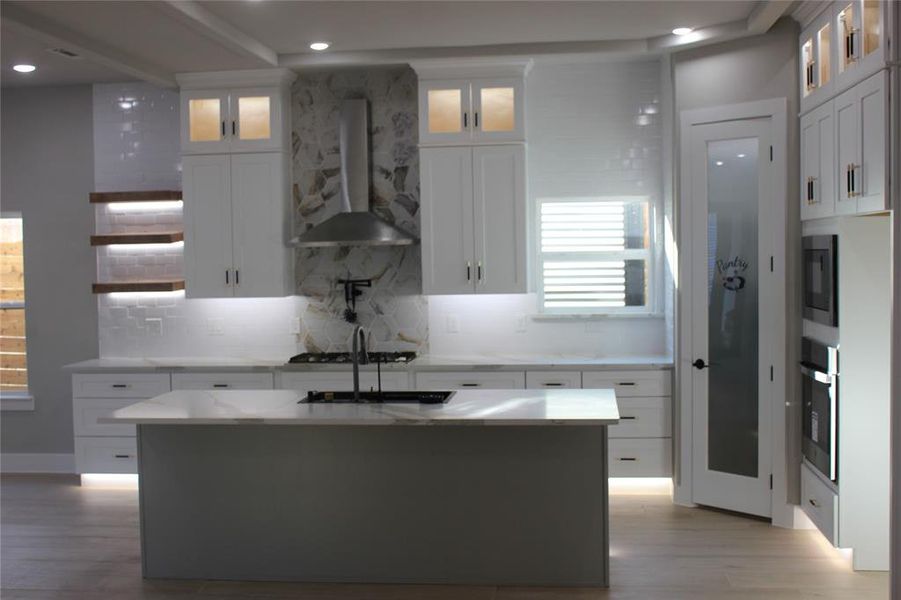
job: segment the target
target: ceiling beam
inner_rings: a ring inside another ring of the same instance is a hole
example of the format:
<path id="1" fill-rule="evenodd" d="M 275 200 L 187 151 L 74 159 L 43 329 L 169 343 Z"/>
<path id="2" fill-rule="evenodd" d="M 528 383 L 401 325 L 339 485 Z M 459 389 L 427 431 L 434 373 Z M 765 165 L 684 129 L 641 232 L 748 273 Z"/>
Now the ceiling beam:
<path id="1" fill-rule="evenodd" d="M 747 27 L 750 34 L 754 35 L 766 33 L 776 22 L 779 18 L 788 12 L 791 7 L 796 3 L 792 0 L 761 0 L 748 17 L 747 23 Z"/>
<path id="2" fill-rule="evenodd" d="M 201 34 L 228 49 L 242 55 L 259 60 L 270 66 L 278 66 L 278 54 L 269 47 L 235 27 L 192 0 L 166 0 L 158 5 L 167 13 L 179 19 Z"/>
<path id="3" fill-rule="evenodd" d="M 164 88 L 173 88 L 177 85 L 173 75 L 160 67 L 149 63 L 66 27 L 55 21 L 34 13 L 15 4 L 4 1 L 0 15 L 4 24 L 28 36 L 42 41 L 52 46 L 64 47 L 97 64 L 102 65 L 134 78 L 140 79 Z"/>

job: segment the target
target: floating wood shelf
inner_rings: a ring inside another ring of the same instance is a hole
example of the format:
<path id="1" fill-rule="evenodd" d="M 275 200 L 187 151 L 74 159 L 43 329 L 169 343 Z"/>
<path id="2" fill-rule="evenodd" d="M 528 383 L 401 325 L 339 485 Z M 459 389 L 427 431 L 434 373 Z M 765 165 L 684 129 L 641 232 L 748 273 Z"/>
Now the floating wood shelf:
<path id="1" fill-rule="evenodd" d="M 93 235 L 91 237 L 91 246 L 103 246 L 117 244 L 165 244 L 183 241 L 184 237 L 183 232 L 153 232 L 131 233 L 120 233 Z"/>
<path id="2" fill-rule="evenodd" d="M 102 294 L 116 292 L 164 292 L 182 290 L 185 288 L 185 280 L 149 280 L 147 281 L 115 282 L 97 283 L 92 283 L 92 291 L 96 294 Z"/>
<path id="3" fill-rule="evenodd" d="M 138 202 L 178 200 L 182 200 L 182 191 L 178 190 L 154 190 L 152 191 L 128 191 L 106 192 L 98 192 L 90 193 L 90 203 Z"/>

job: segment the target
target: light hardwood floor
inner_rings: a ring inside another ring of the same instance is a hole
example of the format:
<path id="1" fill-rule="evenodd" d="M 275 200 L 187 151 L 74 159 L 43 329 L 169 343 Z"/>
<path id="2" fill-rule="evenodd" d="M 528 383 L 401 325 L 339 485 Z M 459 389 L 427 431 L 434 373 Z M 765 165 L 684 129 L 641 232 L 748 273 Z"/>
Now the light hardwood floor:
<path id="1" fill-rule="evenodd" d="M 486 586 L 357 585 L 145 580 L 141 579 L 136 490 L 84 489 L 73 476 L 11 476 L 0 478 L 0 562 L 0 597 L 4 600 L 196 600 L 265 598 L 269 599 L 350 600 L 507 600 L 592 599 L 653 600 L 773 599 L 884 600 L 888 597 L 888 577 L 882 573 L 856 573 L 815 532 L 781 530 L 761 521 L 710 510 L 675 507 L 665 495 L 614 495 L 611 499 L 612 536 L 611 549 L 611 589 L 518 588 Z"/>

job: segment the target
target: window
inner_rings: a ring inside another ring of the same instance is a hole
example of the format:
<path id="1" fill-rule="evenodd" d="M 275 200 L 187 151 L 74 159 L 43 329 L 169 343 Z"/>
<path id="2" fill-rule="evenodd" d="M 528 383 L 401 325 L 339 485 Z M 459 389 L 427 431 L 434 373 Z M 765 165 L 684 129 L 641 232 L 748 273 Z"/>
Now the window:
<path id="1" fill-rule="evenodd" d="M 26 393 L 28 386 L 26 359 L 24 279 L 23 256 L 23 232 L 21 216 L 4 213 L 0 219 L 0 393 L 7 394 Z"/>
<path id="2" fill-rule="evenodd" d="M 603 197 L 588 198 L 539 199 L 539 276 L 541 310 L 546 313 L 563 314 L 644 313 L 652 311 L 652 270 L 653 209 L 647 197 Z"/>

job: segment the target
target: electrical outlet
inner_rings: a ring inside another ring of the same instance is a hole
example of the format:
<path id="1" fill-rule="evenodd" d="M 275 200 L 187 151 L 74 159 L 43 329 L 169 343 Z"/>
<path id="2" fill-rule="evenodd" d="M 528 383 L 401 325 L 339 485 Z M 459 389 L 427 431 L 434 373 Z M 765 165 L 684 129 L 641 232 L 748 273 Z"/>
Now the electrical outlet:
<path id="1" fill-rule="evenodd" d="M 457 315 L 448 315 L 446 319 L 446 329 L 447 333 L 459 333 L 459 319 Z"/>
<path id="2" fill-rule="evenodd" d="M 528 319 L 527 315 L 518 315 L 516 319 L 515 332 L 520 333 L 525 333 L 527 330 Z"/>
<path id="3" fill-rule="evenodd" d="M 297 335 L 301 333 L 300 317 L 294 317 L 290 319 L 289 326 L 289 333 Z"/>
<path id="4" fill-rule="evenodd" d="M 224 318 L 207 318 L 207 331 L 208 335 L 224 335 Z"/>
<path id="5" fill-rule="evenodd" d="M 160 336 L 162 335 L 162 318 L 145 318 L 145 324 L 146 328 L 149 335 Z"/>

